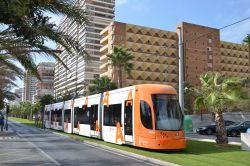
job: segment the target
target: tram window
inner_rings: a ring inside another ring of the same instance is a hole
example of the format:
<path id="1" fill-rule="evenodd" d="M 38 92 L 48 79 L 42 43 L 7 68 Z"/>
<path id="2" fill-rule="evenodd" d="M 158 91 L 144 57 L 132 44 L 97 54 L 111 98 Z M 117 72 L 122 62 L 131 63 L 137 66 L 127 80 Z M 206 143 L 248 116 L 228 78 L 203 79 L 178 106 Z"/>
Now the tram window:
<path id="1" fill-rule="evenodd" d="M 53 117 L 55 122 L 58 122 L 58 111 L 59 113 L 58 109 L 55 109 L 53 112 Z"/>
<path id="2" fill-rule="evenodd" d="M 124 123 L 125 131 L 125 135 L 132 135 L 133 133 L 132 123 L 133 119 L 133 110 L 132 112 L 133 106 L 133 101 L 131 100 L 126 100 L 124 103 Z"/>
<path id="3" fill-rule="evenodd" d="M 74 110 L 74 128 L 77 128 L 78 121 L 80 121 L 80 115 L 81 109 L 79 107 L 75 107 Z"/>
<path id="4" fill-rule="evenodd" d="M 98 105 L 97 104 L 95 105 L 91 105 L 91 108 L 88 110 L 90 110 L 89 113 L 89 122 L 91 126 L 90 125 L 91 129 L 92 130 L 96 130 L 96 120 L 98 120 Z"/>
<path id="5" fill-rule="evenodd" d="M 52 122 L 55 121 L 55 114 L 54 110 L 51 110 L 51 120 Z"/>
<path id="6" fill-rule="evenodd" d="M 48 122 L 49 118 L 49 111 L 45 111 L 45 120 L 47 120 Z"/>
<path id="7" fill-rule="evenodd" d="M 109 107 L 105 106 L 104 107 L 104 125 L 109 126 L 116 126 L 116 123 L 119 122 L 121 123 L 121 109 L 122 107 L 121 106 L 123 105 L 119 104 L 115 104 L 113 105 L 109 105 Z"/>
<path id="8" fill-rule="evenodd" d="M 65 123 L 67 119 L 69 124 L 70 122 L 71 124 L 71 109 L 65 109 L 64 114 L 64 121 Z"/>
<path id="9" fill-rule="evenodd" d="M 62 111 L 63 110 L 59 109 L 56 111 L 57 117 L 57 122 L 59 122 L 60 127 L 62 124 Z"/>
<path id="10" fill-rule="evenodd" d="M 152 97 L 154 107 L 155 115 L 155 122 L 156 130 L 181 130 L 183 125 L 183 114 L 180 108 L 179 103 L 177 99 L 176 95 L 168 94 L 153 94 Z"/>
<path id="11" fill-rule="evenodd" d="M 81 124 L 89 124 L 89 116 L 90 106 L 88 109 L 87 105 L 83 105 L 82 107 L 81 116 Z"/>
<path id="12" fill-rule="evenodd" d="M 151 109 L 149 105 L 146 101 L 142 101 L 141 99 L 140 104 L 140 113 L 141 121 L 144 127 L 148 129 L 153 129 L 152 120 L 152 116 Z"/>

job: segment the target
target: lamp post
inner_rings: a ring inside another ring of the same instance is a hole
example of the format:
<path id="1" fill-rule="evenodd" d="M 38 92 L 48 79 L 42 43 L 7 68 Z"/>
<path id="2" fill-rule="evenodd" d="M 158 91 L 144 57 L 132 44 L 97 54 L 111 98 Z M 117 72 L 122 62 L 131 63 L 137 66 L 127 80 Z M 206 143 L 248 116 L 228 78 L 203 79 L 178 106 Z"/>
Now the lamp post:
<path id="1" fill-rule="evenodd" d="M 7 132 L 8 130 L 8 118 L 9 110 L 9 106 L 10 105 L 6 104 L 6 119 L 5 128 Z"/>
<path id="2" fill-rule="evenodd" d="M 183 35 L 181 27 L 176 28 L 179 30 L 179 34 L 178 36 L 179 40 L 178 44 L 179 48 L 178 46 L 179 56 L 179 101 L 181 109 L 184 111 L 184 87 L 183 83 L 184 79 L 183 62 L 183 43 L 182 39 Z"/>

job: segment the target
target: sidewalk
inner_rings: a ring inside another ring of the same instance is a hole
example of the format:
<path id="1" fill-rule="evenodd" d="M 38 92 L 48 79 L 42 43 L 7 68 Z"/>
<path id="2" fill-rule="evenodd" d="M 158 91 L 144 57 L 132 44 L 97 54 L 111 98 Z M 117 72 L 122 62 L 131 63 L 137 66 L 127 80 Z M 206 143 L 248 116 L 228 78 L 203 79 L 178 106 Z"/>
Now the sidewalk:
<path id="1" fill-rule="evenodd" d="M 0 131 L 0 137 L 8 136 L 13 134 L 16 132 L 14 131 L 9 127 L 8 126 L 8 131 L 5 130 L 5 127 L 3 131 Z"/>
<path id="2" fill-rule="evenodd" d="M 186 139 L 191 140 L 201 141 L 208 142 L 216 142 L 215 139 L 216 139 L 215 135 L 202 135 L 195 132 L 186 132 L 185 135 L 186 135 Z M 229 144 L 234 145 L 241 145 L 241 142 L 240 137 L 228 137 L 229 143 Z"/>

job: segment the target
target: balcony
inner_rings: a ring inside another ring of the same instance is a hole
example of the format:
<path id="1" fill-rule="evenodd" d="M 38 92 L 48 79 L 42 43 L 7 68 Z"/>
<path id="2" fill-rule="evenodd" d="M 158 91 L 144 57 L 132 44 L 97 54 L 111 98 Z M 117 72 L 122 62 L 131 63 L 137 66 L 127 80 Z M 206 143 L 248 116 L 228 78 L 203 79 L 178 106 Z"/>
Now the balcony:
<path id="1" fill-rule="evenodd" d="M 106 46 L 101 47 L 100 52 L 104 54 L 106 52 L 108 52 L 108 45 L 104 45 Z"/>
<path id="2" fill-rule="evenodd" d="M 107 56 L 106 55 L 102 55 L 100 58 L 101 63 L 102 62 L 106 62 L 107 60 Z"/>
<path id="3" fill-rule="evenodd" d="M 103 29 L 100 33 L 101 36 L 108 36 L 109 26 L 107 26 L 107 27 Z"/>
<path id="4" fill-rule="evenodd" d="M 105 45 L 109 44 L 108 43 L 108 38 L 109 36 L 108 35 L 106 36 L 100 40 L 100 44 Z"/>
<path id="5" fill-rule="evenodd" d="M 107 71 L 108 70 L 108 66 L 106 65 L 109 63 L 105 63 L 101 65 L 100 64 L 100 69 L 103 71 Z"/>

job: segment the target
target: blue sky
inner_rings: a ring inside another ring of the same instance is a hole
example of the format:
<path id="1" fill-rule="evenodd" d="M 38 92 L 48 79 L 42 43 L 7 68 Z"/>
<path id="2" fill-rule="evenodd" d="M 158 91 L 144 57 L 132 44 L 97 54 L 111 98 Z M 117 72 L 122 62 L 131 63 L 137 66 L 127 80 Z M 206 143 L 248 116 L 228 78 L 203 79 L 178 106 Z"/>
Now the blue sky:
<path id="1" fill-rule="evenodd" d="M 187 22 L 217 28 L 219 28 L 250 16 L 250 0 L 183 0 L 116 0 L 116 13 L 115 20 L 122 22 L 162 29 L 170 31 L 175 31 L 176 23 L 183 22 Z M 221 40 L 233 42 L 240 43 L 246 34 L 250 32 L 250 19 L 248 20 L 225 29 L 221 31 Z M 45 61 L 53 61 L 49 58 L 42 59 L 37 57 L 36 62 Z M 59 22 L 58 16 L 51 19 L 57 23 Z M 22 82 L 18 81 L 19 86 L 22 86 Z M 48 44 L 53 45 L 52 42 Z"/>
<path id="2" fill-rule="evenodd" d="M 116 21 L 118 21 L 140 25 L 163 29 L 171 31 L 175 31 L 176 23 L 181 22 L 188 22 L 216 28 L 220 28 L 224 26 L 250 16 L 250 0 L 184 0 L 117 0 L 116 11 Z M 221 40 L 223 40 L 240 43 L 245 35 L 250 32 L 250 19 L 246 21 L 221 31 Z"/>

